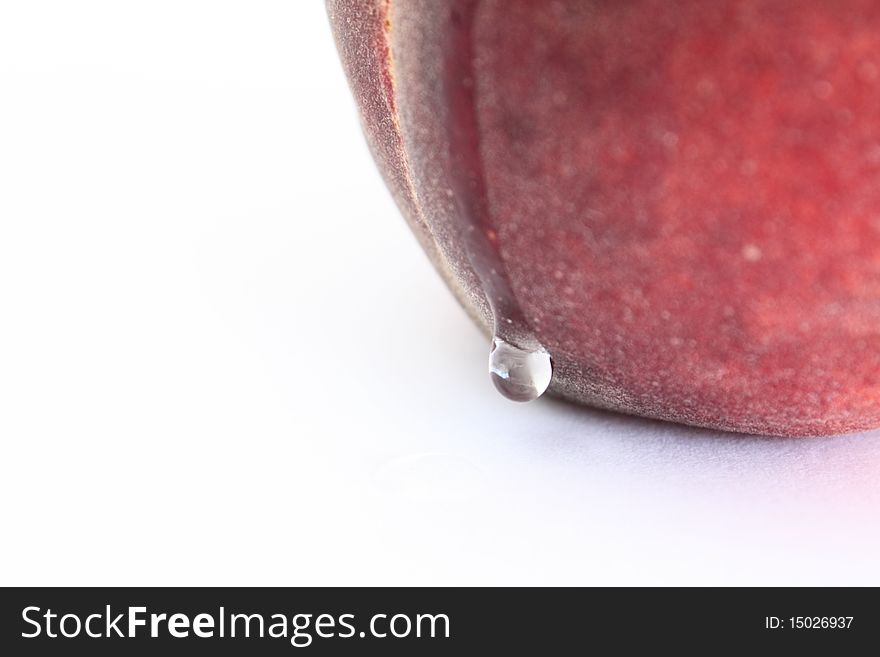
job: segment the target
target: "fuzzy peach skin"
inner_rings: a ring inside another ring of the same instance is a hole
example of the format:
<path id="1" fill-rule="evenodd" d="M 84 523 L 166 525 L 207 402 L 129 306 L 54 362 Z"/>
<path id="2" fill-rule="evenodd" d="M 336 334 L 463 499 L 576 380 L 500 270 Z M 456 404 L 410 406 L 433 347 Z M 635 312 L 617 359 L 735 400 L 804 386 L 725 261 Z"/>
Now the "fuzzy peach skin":
<path id="1" fill-rule="evenodd" d="M 466 308 L 488 331 L 494 322 L 481 267 L 467 247 L 468 229 L 486 238 L 517 308 L 516 330 L 537 336 L 554 358 L 552 393 L 589 405 L 700 426 L 751 433 L 800 436 L 848 432 L 880 425 L 880 4 L 874 0 L 448 0 L 328 0 L 328 11 L 370 144 L 395 198 L 429 255 Z"/>

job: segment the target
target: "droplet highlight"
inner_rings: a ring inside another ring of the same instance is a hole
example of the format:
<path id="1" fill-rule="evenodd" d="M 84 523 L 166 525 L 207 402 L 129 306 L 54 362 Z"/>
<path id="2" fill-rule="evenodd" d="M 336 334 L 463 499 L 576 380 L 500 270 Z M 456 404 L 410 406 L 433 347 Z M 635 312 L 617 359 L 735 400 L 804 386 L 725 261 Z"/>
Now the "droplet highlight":
<path id="1" fill-rule="evenodd" d="M 541 396 L 548 388 L 552 378 L 552 365 L 550 355 L 543 347 L 532 349 L 522 349 L 500 338 L 494 337 L 489 359 L 489 372 L 494 385 L 501 394 L 512 401 L 523 402 L 531 401 Z"/>

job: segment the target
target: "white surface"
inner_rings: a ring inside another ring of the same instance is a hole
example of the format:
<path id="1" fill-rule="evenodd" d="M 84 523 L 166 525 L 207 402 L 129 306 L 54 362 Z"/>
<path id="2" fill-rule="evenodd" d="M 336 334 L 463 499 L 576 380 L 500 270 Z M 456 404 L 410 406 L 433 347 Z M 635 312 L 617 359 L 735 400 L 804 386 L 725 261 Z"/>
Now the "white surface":
<path id="1" fill-rule="evenodd" d="M 551 401 L 515 406 L 496 395 L 486 373 L 487 345 L 434 274 L 394 207 L 367 154 L 320 2 L 110 2 L 21 2 L 0 4 L 0 522 L 0 584 L 880 584 L 880 433 L 818 440 L 761 439 L 724 435 L 594 412 Z"/>

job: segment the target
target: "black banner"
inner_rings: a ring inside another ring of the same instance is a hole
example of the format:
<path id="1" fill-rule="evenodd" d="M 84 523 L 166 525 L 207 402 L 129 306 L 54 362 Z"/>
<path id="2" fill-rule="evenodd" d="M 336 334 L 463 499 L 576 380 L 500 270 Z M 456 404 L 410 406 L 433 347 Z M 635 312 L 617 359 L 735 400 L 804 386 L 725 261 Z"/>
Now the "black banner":
<path id="1" fill-rule="evenodd" d="M 742 647 L 839 649 L 872 646 L 880 634 L 875 589 L 583 589 L 265 588 L 49 588 L 3 589 L 0 610 L 0 655 L 88 654 L 93 655 L 150 654 L 173 655 L 216 654 L 386 654 L 415 655 L 454 654 L 461 650 L 514 651 L 518 654 L 559 654 L 610 646 L 614 651 L 643 649 L 647 645 L 679 651 Z"/>

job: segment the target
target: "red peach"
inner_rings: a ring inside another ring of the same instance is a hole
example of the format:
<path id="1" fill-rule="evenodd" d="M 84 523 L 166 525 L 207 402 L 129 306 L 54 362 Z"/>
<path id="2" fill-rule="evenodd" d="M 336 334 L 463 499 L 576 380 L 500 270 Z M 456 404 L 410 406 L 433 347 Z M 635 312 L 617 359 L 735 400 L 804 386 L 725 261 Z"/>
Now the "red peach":
<path id="1" fill-rule="evenodd" d="M 782 435 L 829 434 L 880 426 L 880 4 L 873 0 L 804 1 L 794 0 L 556 0 L 328 0 L 341 57 L 363 115 L 368 141 L 398 203 L 432 260 L 462 303 L 487 330 L 526 350 L 545 347 L 554 361 L 550 392 L 578 402 L 648 417 L 741 432 Z"/>

